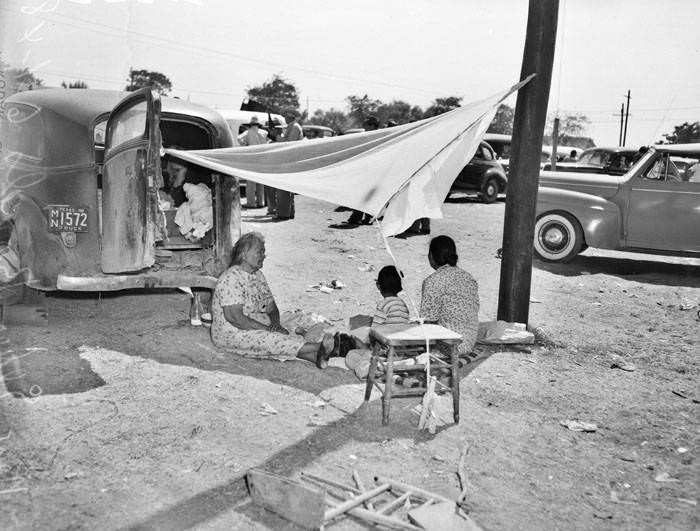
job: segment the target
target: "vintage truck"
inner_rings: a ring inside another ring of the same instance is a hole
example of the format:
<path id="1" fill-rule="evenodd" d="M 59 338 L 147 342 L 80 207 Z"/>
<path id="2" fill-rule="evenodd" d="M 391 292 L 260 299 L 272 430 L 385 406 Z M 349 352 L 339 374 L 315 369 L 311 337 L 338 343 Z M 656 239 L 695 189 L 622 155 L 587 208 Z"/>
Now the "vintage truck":
<path id="1" fill-rule="evenodd" d="M 163 147 L 176 146 L 180 149 L 207 149 L 233 146 L 233 138 L 225 121 L 216 111 L 178 99 L 162 98 L 147 88 L 132 93 L 89 89 L 45 89 L 14 94 L 5 101 L 0 125 L 1 158 L 0 167 L 0 280 L 6 286 L 25 284 L 36 290 L 106 291 L 133 288 L 172 287 L 214 287 L 217 275 L 227 266 L 232 245 L 240 234 L 240 202 L 236 178 L 206 170 L 202 179 L 212 195 L 213 228 L 199 241 L 185 238 L 172 223 L 172 211 L 166 211 L 160 196 L 164 182 L 162 170 Z"/>

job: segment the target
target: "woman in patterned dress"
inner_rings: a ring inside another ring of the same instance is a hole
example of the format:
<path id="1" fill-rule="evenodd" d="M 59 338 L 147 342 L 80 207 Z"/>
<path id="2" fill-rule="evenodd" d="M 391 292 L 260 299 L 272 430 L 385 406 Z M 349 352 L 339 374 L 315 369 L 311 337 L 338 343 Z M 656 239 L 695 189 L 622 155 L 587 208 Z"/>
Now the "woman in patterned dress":
<path id="1" fill-rule="evenodd" d="M 442 235 L 434 238 L 430 242 L 428 259 L 431 266 L 435 271 L 424 280 L 422 287 L 422 292 L 420 314 L 422 318 L 428 321 L 435 321 L 440 325 L 462 335 L 463 341 L 458 347 L 459 355 L 465 355 L 470 353 L 476 342 L 479 323 L 478 318 L 479 306 L 478 285 L 475 279 L 467 272 L 457 266 L 458 256 L 456 250 L 455 242 L 448 236 Z"/>
<path id="2" fill-rule="evenodd" d="M 282 360 L 301 359 L 315 363 L 319 368 L 325 368 L 338 343 L 338 334 L 325 334 L 320 341 L 307 341 L 304 336 L 289 332 L 280 322 L 280 313 L 261 269 L 265 256 L 264 236 L 254 231 L 242 236 L 235 244 L 232 253 L 231 266 L 218 278 L 212 301 L 212 317 L 211 338 L 216 346 L 242 356 Z"/>

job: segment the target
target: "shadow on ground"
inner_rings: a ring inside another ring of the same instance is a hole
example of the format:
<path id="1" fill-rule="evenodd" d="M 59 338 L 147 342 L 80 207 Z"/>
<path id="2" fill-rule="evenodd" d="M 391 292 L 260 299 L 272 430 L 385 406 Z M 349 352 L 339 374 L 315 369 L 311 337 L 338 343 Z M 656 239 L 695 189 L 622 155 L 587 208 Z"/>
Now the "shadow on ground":
<path id="1" fill-rule="evenodd" d="M 569 276 L 578 276 L 584 273 L 595 274 L 607 274 L 642 283 L 672 286 L 700 287 L 700 266 L 641 259 L 579 255 L 573 261 L 565 264 L 544 262 L 536 259 L 532 264 L 539 269 L 544 270 L 556 275 Z"/>

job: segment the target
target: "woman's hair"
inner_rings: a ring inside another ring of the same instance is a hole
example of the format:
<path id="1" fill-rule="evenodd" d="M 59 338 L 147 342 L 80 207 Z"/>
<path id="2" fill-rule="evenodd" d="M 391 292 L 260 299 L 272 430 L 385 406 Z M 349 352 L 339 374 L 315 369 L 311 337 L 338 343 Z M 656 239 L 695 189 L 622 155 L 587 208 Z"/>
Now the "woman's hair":
<path id="1" fill-rule="evenodd" d="M 243 254 L 257 243 L 263 246 L 264 242 L 264 236 L 258 232 L 249 232 L 242 235 L 233 246 L 230 265 L 240 265 L 242 262 Z"/>
<path id="2" fill-rule="evenodd" d="M 402 289 L 401 277 L 394 265 L 384 266 L 379 272 L 377 281 L 380 292 L 387 293 L 398 294 Z"/>
<path id="3" fill-rule="evenodd" d="M 456 266 L 458 257 L 454 240 L 446 235 L 440 235 L 431 240 L 429 248 L 429 253 L 432 257 L 437 267 L 447 264 L 451 266 Z"/>

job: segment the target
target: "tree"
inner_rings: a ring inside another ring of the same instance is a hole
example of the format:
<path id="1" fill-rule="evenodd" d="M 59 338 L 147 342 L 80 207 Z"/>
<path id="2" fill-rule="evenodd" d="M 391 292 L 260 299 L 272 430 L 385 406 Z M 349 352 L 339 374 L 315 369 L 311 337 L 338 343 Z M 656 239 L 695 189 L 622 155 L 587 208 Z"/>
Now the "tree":
<path id="1" fill-rule="evenodd" d="M 264 105 L 268 112 L 280 114 L 284 114 L 289 111 L 299 114 L 299 99 L 296 87 L 293 83 L 286 80 L 276 73 L 270 81 L 266 81 L 262 85 L 253 87 L 247 89 L 247 93 L 249 98 Z"/>
<path id="2" fill-rule="evenodd" d="M 6 74 L 7 78 L 7 83 L 9 87 L 8 94 L 32 90 L 44 87 L 42 80 L 38 78 L 27 68 L 12 68 L 7 70 Z"/>
<path id="3" fill-rule="evenodd" d="M 366 118 L 372 115 L 377 116 L 378 110 L 383 104 L 380 100 L 373 100 L 366 94 L 363 96 L 359 96 L 353 95 L 346 98 L 349 110 L 348 115 L 352 125 L 355 127 L 361 127 Z"/>
<path id="4" fill-rule="evenodd" d="M 399 100 L 395 100 L 390 103 L 378 105 L 377 113 L 377 117 L 380 123 L 384 123 L 389 120 L 393 120 L 398 124 L 407 123 L 411 121 L 411 112 L 412 108 L 409 103 Z"/>
<path id="5" fill-rule="evenodd" d="M 457 108 L 461 106 L 462 97 L 450 96 L 452 97 L 440 98 L 436 98 L 430 106 L 426 110 L 423 117 L 426 118 L 436 116 Z"/>
<path id="6" fill-rule="evenodd" d="M 487 131 L 489 133 L 497 133 L 501 134 L 512 135 L 513 131 L 514 109 L 506 104 L 500 104 L 497 109 L 496 114 Z"/>
<path id="7" fill-rule="evenodd" d="M 571 145 L 570 139 L 577 137 L 581 137 L 585 132 L 587 127 L 590 123 L 589 118 L 584 115 L 579 113 L 570 114 L 560 118 L 558 138 L 558 144 L 565 145 Z M 548 118 L 545 136 L 551 137 L 553 133 L 553 129 L 554 117 Z"/>
<path id="8" fill-rule="evenodd" d="M 169 78 L 160 72 L 144 70 L 135 70 L 130 67 L 129 77 L 127 80 L 128 85 L 125 88 L 126 91 L 135 91 L 145 87 L 149 87 L 160 95 L 169 95 L 172 89 L 172 84 Z"/>
<path id="9" fill-rule="evenodd" d="M 61 84 L 62 88 L 75 89 L 87 89 L 88 87 L 87 83 L 84 82 L 80 80 L 77 81 L 73 82 L 69 82 L 67 85 L 65 81 L 64 82 L 63 80 Z"/>
<path id="10" fill-rule="evenodd" d="M 348 118 L 343 111 L 338 110 L 331 108 L 330 110 L 326 111 L 319 109 L 315 111 L 308 121 L 310 124 L 327 126 L 333 129 L 337 132 L 342 132 L 349 128 L 349 122 Z"/>
<path id="11" fill-rule="evenodd" d="M 663 135 L 665 138 L 667 143 L 675 144 L 682 143 L 693 143 L 700 142 L 700 122 L 688 123 L 690 122 L 685 122 L 682 124 L 674 127 L 673 133 Z"/>

